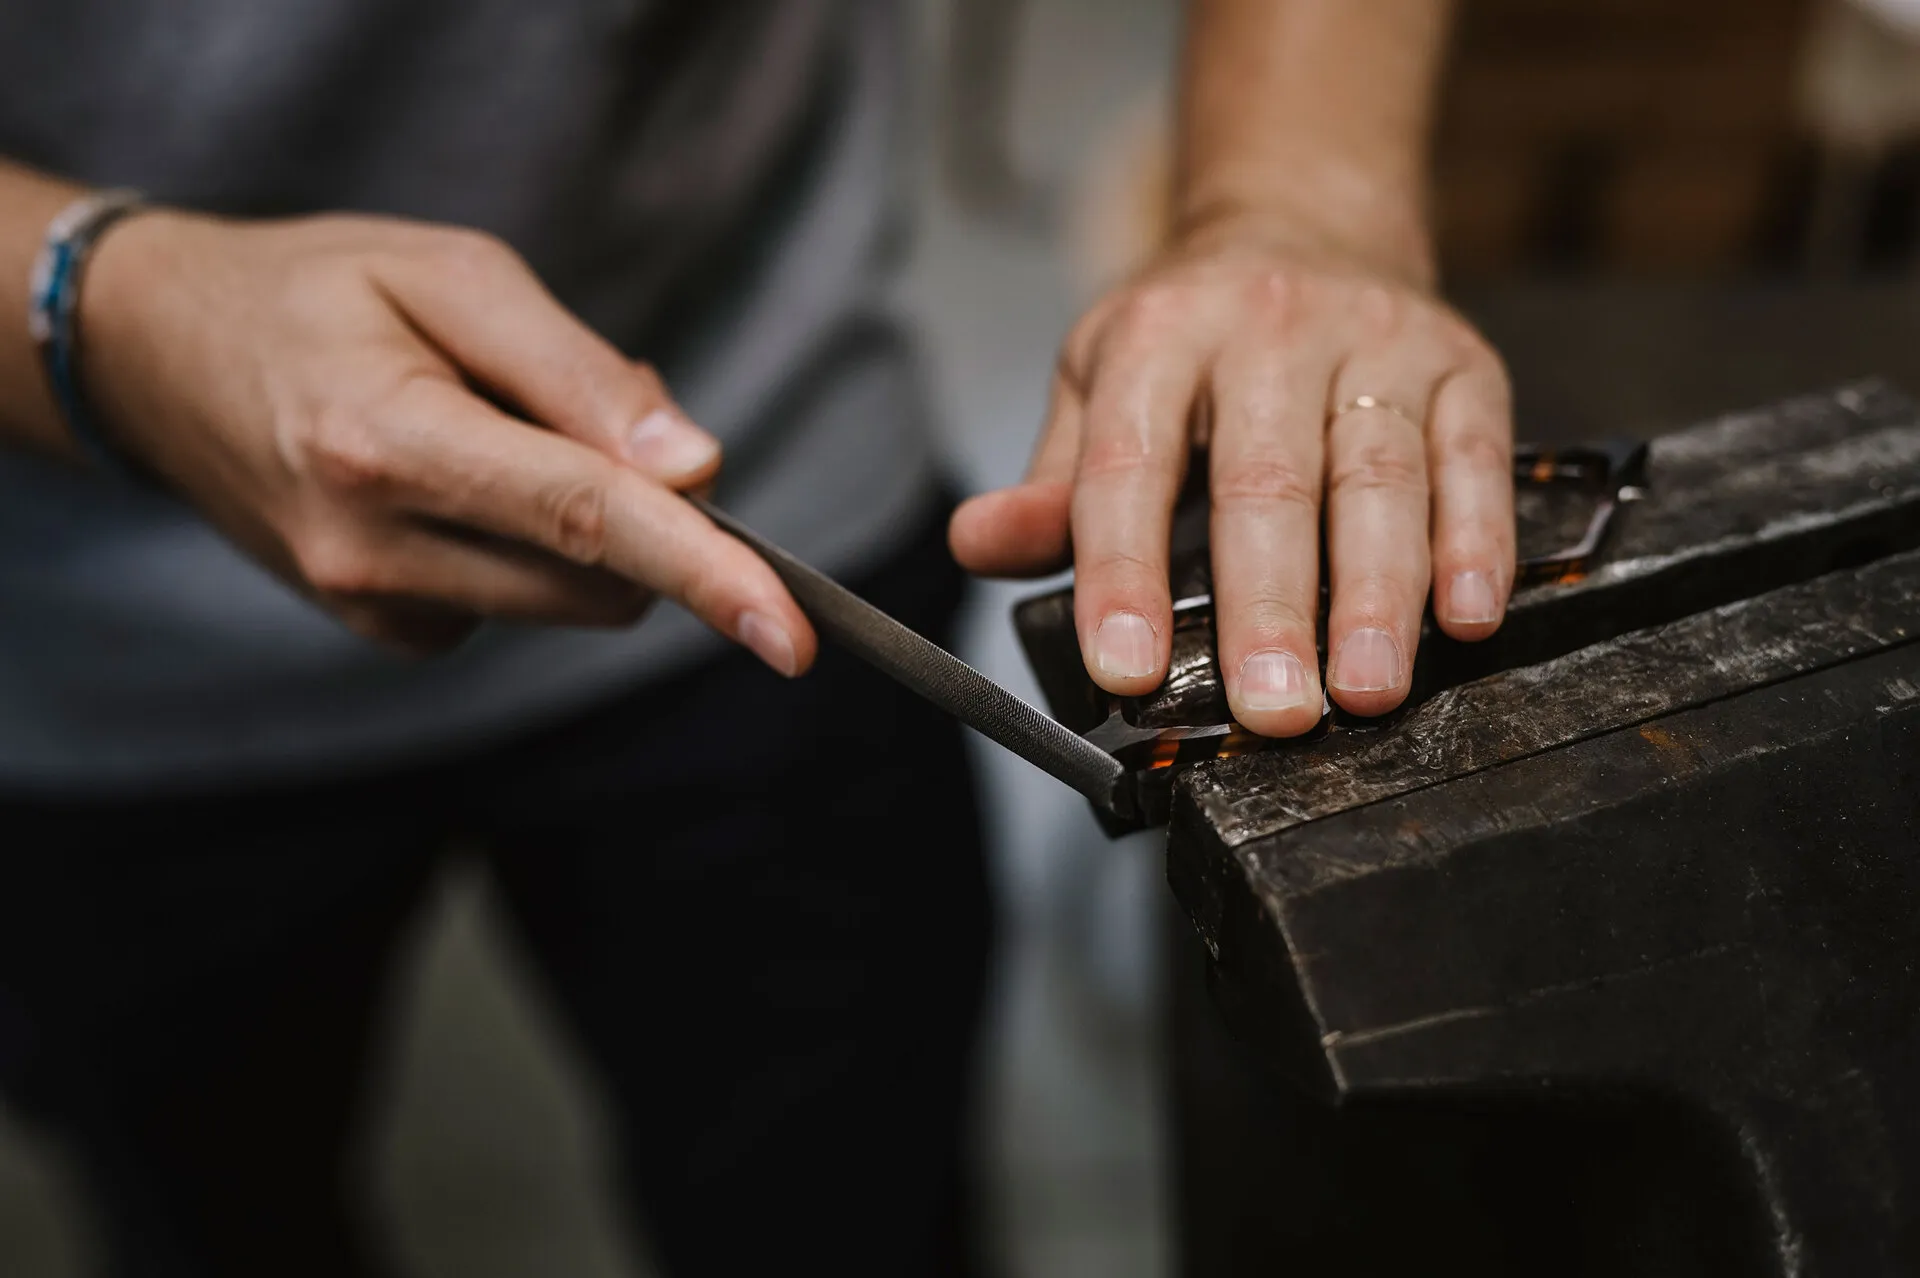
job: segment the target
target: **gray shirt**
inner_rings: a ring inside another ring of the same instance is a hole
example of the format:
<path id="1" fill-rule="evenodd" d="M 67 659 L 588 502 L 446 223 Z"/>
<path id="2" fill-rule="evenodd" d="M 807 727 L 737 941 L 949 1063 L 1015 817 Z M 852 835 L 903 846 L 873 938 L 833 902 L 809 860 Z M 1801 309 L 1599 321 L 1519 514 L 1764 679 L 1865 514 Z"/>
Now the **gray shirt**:
<path id="1" fill-rule="evenodd" d="M 728 447 L 722 502 L 803 557 L 844 574 L 874 560 L 932 498 L 933 469 L 912 350 L 884 308 L 884 276 L 899 226 L 894 172 L 904 41 L 894 0 L 64 0 L 0 4 L 0 154 L 95 184 L 137 186 L 158 200 L 245 216 L 339 209 L 386 212 L 486 228 L 516 246 L 568 306 L 626 350 L 658 365 L 689 412 Z M 0 448 L 0 788 L 88 793 L 179 789 L 378 764 L 504 734 L 672 673 L 719 647 L 687 614 L 663 607 L 628 632 L 488 626 L 454 654 L 422 662 L 393 657 L 352 635 L 238 553 L 179 502 Z"/>

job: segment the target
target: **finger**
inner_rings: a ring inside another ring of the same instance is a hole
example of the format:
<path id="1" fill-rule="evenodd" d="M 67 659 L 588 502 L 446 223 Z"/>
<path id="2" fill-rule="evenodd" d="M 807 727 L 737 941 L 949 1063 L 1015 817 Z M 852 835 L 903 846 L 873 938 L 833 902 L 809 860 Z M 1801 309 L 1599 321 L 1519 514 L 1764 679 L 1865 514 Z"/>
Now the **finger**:
<path id="1" fill-rule="evenodd" d="M 651 367 L 630 360 L 561 305 L 520 257 L 500 242 L 478 233 L 438 230 L 415 251 L 379 259 L 380 282 L 407 317 L 467 375 L 509 400 L 530 419 L 590 445 L 678 489 L 709 480 L 720 461 L 719 443 L 689 420 Z"/>
<path id="2" fill-rule="evenodd" d="M 1422 423 L 1429 394 L 1416 369 L 1394 368 L 1392 358 L 1360 364 L 1356 380 L 1352 362 L 1336 386 L 1335 415 L 1327 431 L 1328 562 L 1332 589 L 1328 629 L 1328 687 L 1334 700 L 1351 712 L 1372 716 L 1390 710 L 1405 698 L 1429 581 L 1429 500 Z M 1349 408 L 1356 384 L 1376 388 L 1365 392 L 1400 407 L 1406 415 L 1384 406 Z"/>
<path id="3" fill-rule="evenodd" d="M 1501 623 L 1514 578 L 1515 544 L 1512 472 L 1512 422 L 1507 380 L 1497 360 L 1487 353 L 1445 381 L 1437 391 L 1430 415 L 1428 450 L 1433 499 L 1434 614 L 1443 631 L 1456 639 L 1477 640 L 1492 634 Z"/>
<path id="4" fill-rule="evenodd" d="M 402 523 L 381 531 L 368 547 L 350 589 L 333 588 L 331 597 L 375 604 L 430 598 L 468 613 L 511 620 L 586 627 L 619 627 L 633 624 L 643 616 L 651 597 L 643 587 L 604 570 L 585 567 L 518 543 L 425 524 Z"/>
<path id="5" fill-rule="evenodd" d="M 1171 626 L 1168 561 L 1171 515 L 1184 479 L 1189 448 L 1189 422 L 1202 377 L 1202 354 L 1188 327 L 1168 308 L 1163 316 L 1120 324 L 1094 366 L 1070 508 L 1070 526 L 1074 550 L 1076 623 L 1087 668 L 1097 684 L 1118 695 L 1144 695 L 1165 677 Z"/>
<path id="6" fill-rule="evenodd" d="M 1213 583 L 1220 661 L 1234 718 L 1249 729 L 1268 736 L 1291 736 L 1310 730 L 1324 710 L 1316 643 L 1324 407 L 1332 370 L 1330 361 L 1314 353 L 1266 341 L 1229 347 L 1213 373 L 1214 424 L 1210 476 Z"/>
<path id="7" fill-rule="evenodd" d="M 1063 367 L 1055 372 L 1048 416 L 1025 478 L 1020 484 L 972 497 L 957 509 L 950 524 L 949 543 L 958 562 L 969 571 L 986 576 L 1027 577 L 1046 575 L 1068 566 L 1070 551 L 1069 516 L 1073 474 L 1079 449 L 1084 403 L 1075 381 Z"/>
<path id="8" fill-rule="evenodd" d="M 531 427 L 494 409 L 449 380 L 418 377 L 381 410 L 385 419 L 359 442 L 351 431 L 335 442 L 327 459 L 335 481 L 368 490 L 415 512 L 541 548 L 581 566 L 602 567 L 678 602 L 711 627 L 748 647 L 781 674 L 792 675 L 809 668 L 817 645 L 811 627 L 771 569 L 748 547 L 719 530 L 680 495 L 570 439 Z"/>
<path id="9" fill-rule="evenodd" d="M 482 621 L 474 612 L 428 599 L 388 600 L 360 599 L 350 589 L 336 592 L 333 586 L 350 586 L 370 573 L 371 556 L 359 553 L 359 528 L 347 527 L 343 536 L 320 528 L 290 540 L 268 526 L 254 521 L 247 512 L 222 508 L 217 498 L 206 511 L 228 535 L 295 591 L 321 607 L 356 634 L 395 651 L 412 656 L 432 655 L 457 647 Z"/>

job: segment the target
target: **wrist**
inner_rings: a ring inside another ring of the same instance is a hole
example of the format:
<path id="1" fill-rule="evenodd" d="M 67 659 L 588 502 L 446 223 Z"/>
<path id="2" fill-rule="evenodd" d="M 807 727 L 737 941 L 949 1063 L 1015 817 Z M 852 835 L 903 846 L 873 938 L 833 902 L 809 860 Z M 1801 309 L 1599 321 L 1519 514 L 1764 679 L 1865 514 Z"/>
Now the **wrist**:
<path id="1" fill-rule="evenodd" d="M 163 285 L 164 263 L 169 254 L 167 247 L 173 225 L 193 217 L 161 206 L 144 206 L 128 214 L 96 247 L 78 301 L 80 319 L 90 336 L 111 334 L 132 322 L 137 324 L 142 301 Z"/>
<path id="2" fill-rule="evenodd" d="M 1424 199 L 1418 181 L 1381 176 L 1333 163 L 1284 165 L 1285 175 L 1187 181 L 1177 194 L 1170 237 L 1176 246 L 1201 247 L 1248 243 L 1333 260 L 1396 279 L 1422 291 L 1434 290 L 1437 270 Z"/>
<path id="3" fill-rule="evenodd" d="M 101 427 L 136 462 L 153 465 L 139 437 L 141 420 L 155 412 L 154 404 L 140 405 L 141 369 L 154 363 L 149 337 L 167 329 L 167 319 L 152 317 L 153 303 L 164 302 L 175 285 L 167 279 L 176 225 L 193 220 L 193 215 L 149 205 L 129 214 L 97 247 L 77 300 L 79 324 L 85 335 L 84 357 L 80 365 L 80 388 Z"/>

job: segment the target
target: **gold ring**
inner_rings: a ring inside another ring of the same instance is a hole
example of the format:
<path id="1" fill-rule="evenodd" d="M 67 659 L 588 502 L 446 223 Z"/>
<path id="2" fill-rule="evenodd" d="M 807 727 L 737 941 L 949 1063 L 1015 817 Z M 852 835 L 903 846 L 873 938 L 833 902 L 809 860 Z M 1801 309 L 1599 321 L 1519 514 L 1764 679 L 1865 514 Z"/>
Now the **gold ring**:
<path id="1" fill-rule="evenodd" d="M 1417 427 L 1423 427 L 1423 421 L 1404 406 L 1384 398 L 1363 394 L 1346 401 L 1338 406 L 1328 418 L 1329 424 L 1341 417 L 1355 411 L 1370 409 L 1386 411 Z"/>

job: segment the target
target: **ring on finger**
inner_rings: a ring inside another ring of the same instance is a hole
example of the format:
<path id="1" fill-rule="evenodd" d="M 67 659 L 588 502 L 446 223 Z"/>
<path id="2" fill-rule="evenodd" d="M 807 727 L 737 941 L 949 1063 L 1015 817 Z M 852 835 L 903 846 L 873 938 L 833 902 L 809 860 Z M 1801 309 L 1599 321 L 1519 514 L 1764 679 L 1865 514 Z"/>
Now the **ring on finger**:
<path id="1" fill-rule="evenodd" d="M 1334 408 L 1327 418 L 1329 426 L 1345 415 L 1362 410 L 1376 410 L 1388 412 L 1417 427 L 1424 428 L 1423 416 L 1395 401 L 1370 394 L 1361 394 L 1344 401 Z"/>

